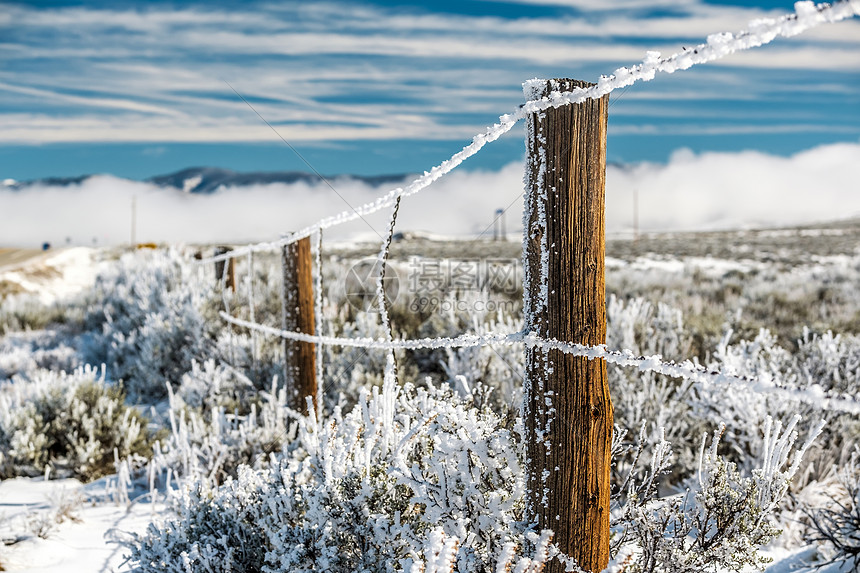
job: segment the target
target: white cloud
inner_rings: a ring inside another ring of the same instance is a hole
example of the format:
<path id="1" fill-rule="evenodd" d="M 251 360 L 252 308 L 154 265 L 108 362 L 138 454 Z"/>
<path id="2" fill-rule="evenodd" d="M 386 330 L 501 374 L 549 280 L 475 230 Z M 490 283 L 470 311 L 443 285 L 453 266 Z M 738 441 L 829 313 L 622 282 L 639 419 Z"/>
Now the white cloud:
<path id="1" fill-rule="evenodd" d="M 646 124 L 641 123 L 633 125 L 617 125 L 610 130 L 613 135 L 641 135 L 645 136 L 674 135 L 688 135 L 692 136 L 713 135 L 787 134 L 810 133 L 844 134 L 850 136 L 856 135 L 858 129 L 851 125 L 824 125 L 815 123 L 777 124 L 763 124 L 759 125 L 749 124 L 716 125 L 688 124 L 674 125 Z"/>
<path id="2" fill-rule="evenodd" d="M 818 147 L 786 158 L 750 151 L 735 153 L 706 153 L 697 155 L 687 150 L 676 152 L 667 165 L 643 164 L 628 169 L 610 168 L 607 174 L 607 227 L 618 231 L 632 228 L 632 190 L 639 189 L 640 225 L 643 230 L 702 230 L 784 225 L 834 220 L 860 215 L 860 185 L 856 177 L 856 165 L 860 164 L 860 143 L 846 143 Z"/>
<path id="3" fill-rule="evenodd" d="M 175 116 L 182 115 L 180 111 L 159 106 L 149 105 L 145 103 L 124 99 L 100 97 L 86 97 L 76 96 L 54 92 L 47 90 L 8 84 L 0 81 L 0 91 L 18 93 L 44 100 L 53 100 L 65 103 L 71 103 L 89 107 L 113 109 L 119 109 L 149 113 L 158 115 Z"/>
<path id="4" fill-rule="evenodd" d="M 774 46 L 731 55 L 714 63 L 721 66 L 737 66 L 751 68 L 778 69 L 825 69 L 834 71 L 851 72 L 860 71 L 860 59 L 857 46 L 845 47 L 821 47 L 807 46 L 800 49 L 782 46 L 778 47 Z M 860 33 L 859 27 L 854 33 Z"/>
<path id="5" fill-rule="evenodd" d="M 278 142 L 280 138 L 247 107 L 243 117 L 193 117 L 165 118 L 126 114 L 109 116 L 93 115 L 64 117 L 39 114 L 12 114 L 0 115 L 0 143 L 15 144 L 94 142 Z M 357 124 L 339 124 L 291 123 L 287 125 L 275 125 L 277 132 L 289 142 L 349 140 L 419 139 L 426 140 L 459 138 L 465 140 L 484 128 L 478 125 L 444 125 L 435 123 L 432 119 L 413 114 L 377 114 L 378 119 L 385 118 L 385 123 Z"/>
<path id="6" fill-rule="evenodd" d="M 640 9 L 669 8 L 678 8 L 692 6 L 699 4 L 698 0 L 606 0 L 602 2 L 594 2 L 590 0 L 487 0 L 491 1 L 500 1 L 510 3 L 530 5 L 559 6 L 569 7 L 584 11 L 606 11 Z"/>
<path id="7" fill-rule="evenodd" d="M 638 189 L 640 201 L 640 228 L 645 231 L 694 230 L 766 226 L 824 221 L 860 215 L 860 193 L 855 170 L 860 161 L 860 143 L 821 146 L 786 158 L 755 152 L 695 154 L 679 150 L 668 164 L 642 164 L 626 168 L 610 166 L 607 173 L 607 231 L 612 234 L 631 230 L 633 190 Z M 43 187 L 19 191 L 0 190 L 0 245 L 37 245 L 47 240 L 59 245 L 68 237 L 88 245 L 94 236 L 102 243 L 121 243 L 129 240 L 131 196 L 137 195 L 138 241 L 173 242 L 218 242 L 270 240 L 348 208 L 342 199 L 323 184 L 268 185 L 222 190 L 209 196 L 198 196 L 101 175 L 72 188 Z M 475 236 L 490 226 L 496 209 L 510 207 L 505 216 L 509 231 L 521 228 L 522 163 L 515 163 L 493 172 L 456 171 L 421 193 L 403 200 L 398 221 L 398 230 L 420 230 L 446 235 Z M 374 237 L 386 228 L 385 212 L 363 220 L 326 233 L 326 238 Z M 336 179 L 331 183 L 351 205 L 363 204 L 388 190 L 371 188 L 354 180 Z"/>

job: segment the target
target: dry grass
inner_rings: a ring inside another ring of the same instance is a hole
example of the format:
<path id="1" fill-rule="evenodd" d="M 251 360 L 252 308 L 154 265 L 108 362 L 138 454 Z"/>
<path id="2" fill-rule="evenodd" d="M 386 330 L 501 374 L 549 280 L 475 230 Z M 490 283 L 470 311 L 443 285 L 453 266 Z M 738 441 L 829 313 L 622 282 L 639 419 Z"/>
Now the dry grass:
<path id="1" fill-rule="evenodd" d="M 39 265 L 26 268 L 19 271 L 22 276 L 29 280 L 38 281 L 50 280 L 63 277 L 62 273 L 54 267 L 45 265 Z"/>
<path id="2" fill-rule="evenodd" d="M 19 284 L 11 281 L 5 280 L 0 280 L 0 300 L 8 296 L 12 295 L 21 294 L 27 292 Z"/>

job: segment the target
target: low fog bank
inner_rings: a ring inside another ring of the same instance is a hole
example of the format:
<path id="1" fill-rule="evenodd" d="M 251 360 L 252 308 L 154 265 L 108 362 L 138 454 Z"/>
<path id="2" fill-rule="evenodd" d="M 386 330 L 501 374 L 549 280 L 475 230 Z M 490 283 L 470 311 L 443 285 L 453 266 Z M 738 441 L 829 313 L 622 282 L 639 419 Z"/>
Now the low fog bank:
<path id="1" fill-rule="evenodd" d="M 131 240 L 132 197 L 137 198 L 136 241 L 209 243 L 270 240 L 287 231 L 303 228 L 318 219 L 350 209 L 388 191 L 389 187 L 375 188 L 347 177 L 332 180 L 333 190 L 323 182 L 263 185 L 221 189 L 212 195 L 195 195 L 110 176 L 93 176 L 74 186 L 32 186 L 18 192 L 0 185 L 0 246 L 31 246 L 43 243 L 100 245 L 126 243 Z M 629 234 L 633 227 L 635 190 L 638 194 L 640 231 L 707 230 L 778 226 L 842 219 L 860 215 L 859 143 L 845 143 L 817 147 L 786 158 L 751 151 L 697 154 L 679 149 L 667 164 L 644 163 L 630 166 L 610 166 L 607 171 L 607 230 L 610 235 Z M 506 209 L 504 220 L 509 234 L 521 229 L 523 163 L 513 163 L 497 171 L 456 171 L 402 203 L 397 228 L 402 231 L 426 231 L 438 235 L 492 237 L 495 210 Z M 328 239 L 372 238 L 383 234 L 389 213 L 381 213 L 326 233 Z"/>

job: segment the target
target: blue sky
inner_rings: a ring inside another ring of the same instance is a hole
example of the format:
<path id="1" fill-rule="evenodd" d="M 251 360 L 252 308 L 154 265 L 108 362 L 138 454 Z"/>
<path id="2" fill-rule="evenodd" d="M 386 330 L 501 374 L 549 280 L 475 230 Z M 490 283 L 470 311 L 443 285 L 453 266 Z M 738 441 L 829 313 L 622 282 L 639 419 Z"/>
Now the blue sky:
<path id="1" fill-rule="evenodd" d="M 246 171 L 307 170 L 304 164 L 234 92 L 233 87 L 321 173 L 379 174 L 424 171 L 458 150 L 476 133 L 522 103 L 521 82 L 533 77 L 571 77 L 590 80 L 641 60 L 647 49 L 668 54 L 703 41 L 709 33 L 741 30 L 753 18 L 778 15 L 792 9 L 790 2 L 706 2 L 699 0 L 543 0 L 402 2 L 73 2 L 49 1 L 0 3 L 0 178 L 28 179 L 100 172 L 139 179 L 201 164 Z M 611 162 L 665 161 L 680 147 L 698 152 L 753 150 L 783 156 L 823 144 L 860 141 L 860 18 L 856 18 L 643 84 L 638 84 L 612 98 L 608 153 Z M 465 168 L 495 170 L 523 158 L 522 130 L 518 129 L 482 151 Z"/>

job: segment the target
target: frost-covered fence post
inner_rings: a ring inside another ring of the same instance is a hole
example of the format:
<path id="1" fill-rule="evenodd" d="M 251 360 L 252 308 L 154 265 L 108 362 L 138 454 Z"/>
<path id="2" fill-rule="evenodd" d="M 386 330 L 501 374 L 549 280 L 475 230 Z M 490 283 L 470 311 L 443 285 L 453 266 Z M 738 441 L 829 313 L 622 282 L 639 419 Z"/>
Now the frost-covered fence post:
<path id="1" fill-rule="evenodd" d="M 524 250 L 524 302 L 526 329 L 542 337 L 589 345 L 605 344 L 606 332 L 605 288 L 604 282 L 605 218 L 604 200 L 608 96 L 548 110 L 528 116 Z M 566 355 L 558 351 L 531 347 L 527 349 L 523 412 L 528 452 L 527 471 L 527 519 L 542 529 L 552 529 L 557 548 L 588 571 L 601 571 L 607 566 L 609 546 L 609 478 L 613 415 L 604 361 Z M 528 81 L 523 87 L 528 101 L 546 96 L 553 91 L 567 91 L 592 85 L 574 79 Z M 544 571 L 554 573 L 566 570 L 561 560 L 553 560 Z"/>
<path id="2" fill-rule="evenodd" d="M 312 273 L 313 261 L 311 254 L 310 238 L 306 237 L 283 247 L 282 252 L 283 284 L 283 330 L 315 335 L 315 317 Z M 316 356 L 314 344 L 306 342 L 285 339 L 285 383 L 288 395 L 288 403 L 291 408 L 303 412 L 307 412 L 306 397 L 311 395 L 315 411 L 317 407 Z"/>
<path id="3" fill-rule="evenodd" d="M 225 260 L 219 260 L 215 262 L 215 277 L 217 282 L 225 288 L 230 288 L 234 293 L 236 289 L 235 274 L 235 268 L 234 259 L 231 257 Z M 232 247 L 223 246 L 215 247 L 214 256 L 222 255 L 232 251 Z M 226 277 L 224 276 L 225 268 L 227 273 Z"/>

